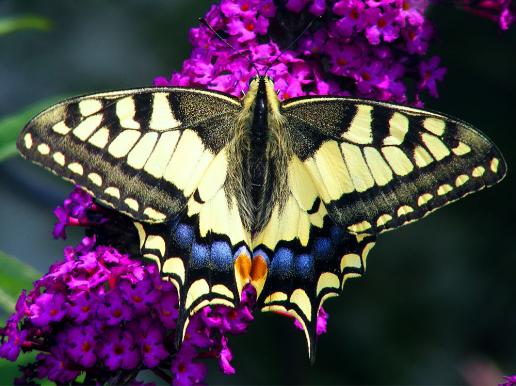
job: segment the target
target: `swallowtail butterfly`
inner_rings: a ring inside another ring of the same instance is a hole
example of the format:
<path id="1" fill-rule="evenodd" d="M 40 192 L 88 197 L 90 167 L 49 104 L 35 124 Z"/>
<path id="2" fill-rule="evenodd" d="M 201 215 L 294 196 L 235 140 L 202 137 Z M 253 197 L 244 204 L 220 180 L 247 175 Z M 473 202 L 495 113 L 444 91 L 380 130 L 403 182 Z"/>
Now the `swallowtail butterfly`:
<path id="1" fill-rule="evenodd" d="M 194 88 L 149 88 L 96 94 L 69 99 L 44 111 L 27 124 L 19 137 L 18 148 L 24 157 L 81 186 L 99 202 L 129 217 L 139 233 L 141 257 L 157 263 L 164 279 L 174 283 L 180 294 L 179 342 L 183 336 L 190 317 L 202 307 L 212 303 L 233 306 L 239 302 L 243 287 L 250 282 L 257 290 L 259 310 L 289 312 L 304 326 L 310 355 L 314 353 L 316 316 L 325 299 L 339 294 L 346 280 L 364 273 L 367 255 L 379 234 L 419 219 L 439 208 L 468 194 L 499 182 L 506 172 L 506 165 L 500 152 L 488 138 L 465 122 L 444 115 L 404 106 L 375 101 L 328 96 L 304 97 L 279 101 L 270 77 L 260 76 L 252 79 L 247 94 L 240 99 L 226 94 Z"/>

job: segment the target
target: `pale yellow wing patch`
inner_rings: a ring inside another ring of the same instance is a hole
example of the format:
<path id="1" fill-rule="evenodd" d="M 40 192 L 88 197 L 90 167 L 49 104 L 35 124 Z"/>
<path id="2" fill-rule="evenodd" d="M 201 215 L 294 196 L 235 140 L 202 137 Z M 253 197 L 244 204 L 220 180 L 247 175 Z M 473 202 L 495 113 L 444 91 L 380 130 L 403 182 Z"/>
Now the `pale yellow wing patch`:
<path id="1" fill-rule="evenodd" d="M 262 244 L 273 251 L 279 241 L 289 241 L 297 239 L 303 247 L 308 244 L 311 227 L 315 227 L 322 228 L 325 217 L 327 213 L 326 209 L 320 198 L 320 189 L 316 186 L 321 180 L 317 180 L 318 176 L 312 178 L 307 166 L 300 161 L 299 158 L 294 156 L 289 162 L 287 178 L 289 193 L 288 197 L 285 203 L 276 203 L 273 209 L 271 217 L 263 229 L 254 237 L 251 245 L 254 249 Z M 324 164 L 329 168 L 323 170 L 330 170 L 328 164 Z"/>

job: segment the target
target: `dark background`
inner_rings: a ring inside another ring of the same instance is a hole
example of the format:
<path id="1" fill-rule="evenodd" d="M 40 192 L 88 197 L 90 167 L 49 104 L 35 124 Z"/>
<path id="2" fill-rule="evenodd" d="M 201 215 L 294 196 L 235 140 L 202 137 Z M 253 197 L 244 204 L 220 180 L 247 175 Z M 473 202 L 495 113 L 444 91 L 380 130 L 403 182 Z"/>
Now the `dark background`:
<path id="1" fill-rule="evenodd" d="M 500 185 L 464 199 L 413 225 L 382 236 L 370 255 L 366 278 L 349 282 L 342 296 L 325 304 L 330 316 L 328 333 L 320 338 L 316 365 L 308 363 L 303 333 L 293 327 L 291 320 L 271 314 L 258 315 L 246 334 L 231 339 L 237 375 L 225 378 L 212 364 L 207 381 L 214 384 L 466 384 L 468 375 L 481 384 L 481 377 L 497 373 L 516 373 L 516 277 L 514 176 L 510 167 L 516 164 L 515 132 L 516 128 L 516 31 L 501 32 L 495 23 L 447 6 L 436 6 L 429 15 L 436 26 L 437 38 L 431 46 L 431 52 L 441 56 L 449 72 L 439 88 L 441 98 L 427 101 L 427 107 L 462 118 L 484 130 L 502 150 L 509 165 L 509 175 Z M 207 10 L 211 2 L 206 0 L 100 1 L 5 1 L 0 1 L 0 17 L 27 14 L 43 15 L 53 20 L 54 26 L 50 32 L 23 31 L 0 38 L 0 117 L 17 112 L 29 104 L 51 96 L 151 85 L 154 77 L 176 71 L 189 53 L 187 32 Z M 45 273 L 50 263 L 62 258 L 63 246 L 78 239 L 78 234 L 65 242 L 52 240 L 50 234 L 54 221 L 53 210 L 71 190 L 68 184 L 18 157 L 0 164 L 0 249 L 33 265 Z M 0 384 L 11 382 L 0 374 Z"/>

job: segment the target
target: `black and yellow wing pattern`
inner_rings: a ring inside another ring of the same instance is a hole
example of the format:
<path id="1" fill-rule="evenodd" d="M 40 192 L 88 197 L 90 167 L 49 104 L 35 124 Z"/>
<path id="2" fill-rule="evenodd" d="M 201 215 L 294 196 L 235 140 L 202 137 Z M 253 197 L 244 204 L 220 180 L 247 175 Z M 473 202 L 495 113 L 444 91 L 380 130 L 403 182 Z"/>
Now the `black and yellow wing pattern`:
<path id="1" fill-rule="evenodd" d="M 232 134 L 232 128 L 241 106 L 238 99 L 223 94 L 201 90 L 178 88 L 151 88 L 98 94 L 70 99 L 50 108 L 34 118 L 25 128 L 19 138 L 18 147 L 23 156 L 85 189 L 99 202 L 132 218 L 139 235 L 142 256 L 158 265 L 164 277 L 174 283 L 178 289 L 181 303 L 180 325 L 186 327 L 189 315 L 208 303 L 217 303 L 232 306 L 239 301 L 241 289 L 236 286 L 233 273 L 234 257 L 243 254 L 250 255 L 250 234 L 243 228 L 235 198 L 231 199 L 225 189 L 228 163 L 225 147 Z"/>
<path id="2" fill-rule="evenodd" d="M 313 354 L 318 312 L 325 299 L 339 294 L 346 280 L 360 275 L 365 271 L 367 254 L 373 246 L 378 234 L 401 226 L 423 217 L 435 210 L 466 195 L 499 182 L 506 174 L 506 165 L 501 154 L 494 144 L 471 125 L 453 118 L 419 109 L 375 101 L 328 97 L 304 97 L 284 101 L 281 106 L 281 114 L 286 117 L 285 135 L 292 138 L 293 155 L 288 166 L 288 184 L 291 195 L 281 209 L 278 205 L 270 221 L 253 241 L 254 253 L 266 255 L 270 261 L 268 278 L 261 296 L 262 310 L 288 312 L 300 320 L 305 327 L 310 353 Z"/>
<path id="3" fill-rule="evenodd" d="M 174 283 L 179 292 L 180 310 L 177 339 L 181 341 L 191 315 L 207 304 L 222 304 L 232 307 L 239 302 L 243 287 L 249 283 L 257 289 L 259 308 L 264 311 L 286 312 L 296 317 L 304 327 L 312 359 L 315 348 L 317 315 L 324 301 L 339 294 L 346 280 L 364 274 L 367 255 L 375 243 L 377 235 L 421 218 L 440 207 L 501 180 L 507 170 L 501 154 L 493 143 L 467 123 L 440 114 L 389 103 L 337 97 L 305 97 L 279 102 L 270 78 L 259 77 L 251 82 L 249 93 L 240 100 L 226 94 L 190 88 L 151 88 L 96 94 L 70 99 L 52 107 L 34 118 L 19 136 L 18 147 L 23 156 L 84 188 L 99 202 L 130 217 L 138 232 L 142 257 L 157 264 L 164 278 Z M 263 178 L 263 192 L 259 202 L 252 197 L 257 192 L 255 170 Z"/>

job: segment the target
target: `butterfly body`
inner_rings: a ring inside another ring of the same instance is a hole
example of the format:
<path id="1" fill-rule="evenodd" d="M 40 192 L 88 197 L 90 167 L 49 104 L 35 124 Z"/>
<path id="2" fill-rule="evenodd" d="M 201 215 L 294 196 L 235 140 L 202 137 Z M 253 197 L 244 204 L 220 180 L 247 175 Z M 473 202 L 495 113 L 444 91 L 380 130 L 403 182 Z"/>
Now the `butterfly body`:
<path id="1" fill-rule="evenodd" d="M 317 314 L 325 299 L 338 295 L 347 279 L 364 274 L 367 256 L 378 234 L 414 221 L 446 204 L 501 180 L 506 172 L 505 161 L 496 146 L 481 133 L 462 121 L 440 114 L 389 103 L 338 97 L 308 97 L 279 101 L 270 77 L 257 77 L 250 82 L 249 90 L 242 99 L 211 91 L 187 88 L 152 88 L 96 94 L 71 99 L 48 109 L 29 122 L 20 135 L 18 147 L 24 157 L 83 187 L 99 202 L 129 216 L 138 232 L 142 257 L 157 264 L 165 280 L 170 280 L 178 289 L 180 304 L 177 337 L 181 341 L 191 316 L 207 304 L 222 304 L 233 307 L 239 302 L 243 288 L 250 283 L 258 294 L 257 308 L 288 313 L 298 319 L 304 328 L 312 358 L 314 350 Z"/>

